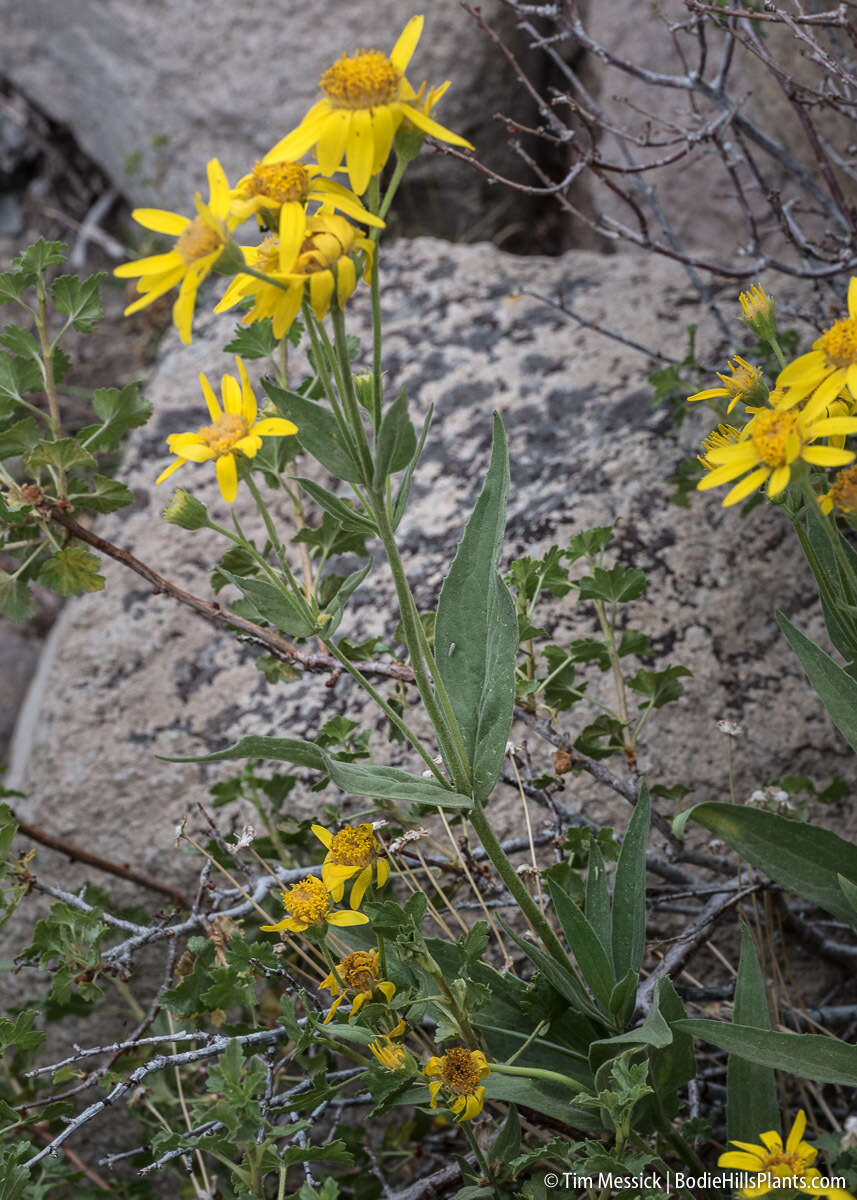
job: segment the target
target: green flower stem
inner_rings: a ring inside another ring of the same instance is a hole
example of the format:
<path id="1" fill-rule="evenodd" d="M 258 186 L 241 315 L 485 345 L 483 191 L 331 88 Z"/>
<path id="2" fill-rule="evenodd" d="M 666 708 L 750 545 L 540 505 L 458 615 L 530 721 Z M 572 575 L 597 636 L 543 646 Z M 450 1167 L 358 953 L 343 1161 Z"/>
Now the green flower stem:
<path id="1" fill-rule="evenodd" d="M 440 968 L 431 956 L 427 955 L 420 963 L 436 983 L 445 1003 L 458 1026 L 462 1039 L 471 1051 L 481 1051 L 483 1047 L 472 1026 L 466 1013 L 464 1012 L 447 984 Z"/>
<path id="2" fill-rule="evenodd" d="M 775 333 L 771 334 L 767 339 L 769 344 L 777 359 L 781 371 L 786 368 L 786 359 Z"/>
<path id="3" fill-rule="evenodd" d="M 530 1079 L 539 1079 L 558 1084 L 570 1090 L 576 1094 L 587 1091 L 584 1086 L 572 1078 L 546 1069 L 531 1067 L 514 1067 L 506 1064 L 490 1063 L 491 1072 Z"/>
<path id="4" fill-rule="evenodd" d="M 469 819 L 489 858 L 549 954 L 566 970 L 576 974 L 568 955 L 546 917 L 541 911 L 503 850 L 480 804 L 476 804 L 470 812 Z"/>
<path id="5" fill-rule="evenodd" d="M 311 625 L 315 623 L 315 615 L 306 600 L 298 582 L 290 569 L 267 507 L 251 474 L 247 473 L 246 482 L 264 522 L 268 534 L 287 582 L 294 593 L 294 599 Z"/>
<path id="6" fill-rule="evenodd" d="M 282 582 L 270 565 L 251 542 L 241 534 L 234 534 L 229 530 L 217 523 L 209 519 L 208 527 L 217 532 L 235 544 L 246 550 L 262 568 L 275 585 L 281 586 Z"/>
<path id="7" fill-rule="evenodd" d="M 633 756 L 635 735 L 630 730 L 625 684 L 621 664 L 615 640 L 615 603 L 609 620 L 603 600 L 596 599 L 593 601 L 606 643 L 617 700 L 617 714 L 623 728 L 622 734 L 624 748 L 627 756 Z"/>
<path id="8" fill-rule="evenodd" d="M 377 251 L 372 256 L 370 279 L 372 314 L 373 338 L 373 423 L 376 439 L 380 428 L 382 413 L 382 375 L 381 371 L 382 339 L 379 269 L 379 257 Z M 369 189 L 369 206 L 372 213 L 377 214 L 380 204 L 379 174 L 371 178 Z"/>
<path id="9" fill-rule="evenodd" d="M 492 1180 L 490 1168 L 484 1154 L 467 1122 L 460 1122 L 461 1126 L 471 1150 L 475 1157 L 479 1168 L 487 1184 L 491 1189 L 497 1200 L 502 1200 L 503 1194 L 496 1182 Z"/>
<path id="10" fill-rule="evenodd" d="M 365 676 L 341 652 L 334 641 L 319 635 L 319 639 L 331 655 L 336 658 L 343 668 L 370 696 L 381 709 L 390 721 L 412 745 L 440 783 L 445 785 L 446 781 L 426 748 L 415 733 L 395 711 Z"/>
<path id="11" fill-rule="evenodd" d="M 383 201 L 377 215 L 385 219 L 408 165 L 411 160 L 398 157 Z M 377 242 L 382 231 L 376 227 L 370 230 L 369 236 L 371 240 Z"/>
<path id="12" fill-rule="evenodd" d="M 327 943 L 326 935 L 322 933 L 317 939 L 317 943 L 320 947 L 326 962 L 341 992 L 345 993 L 347 990 L 346 986 L 339 973 L 336 961 Z"/>
<path id="13" fill-rule="evenodd" d="M 470 791 L 470 771 L 457 723 L 450 725 L 433 687 L 428 668 L 424 645 L 425 635 L 399 553 L 383 494 L 372 491 L 371 496 L 372 510 L 394 579 L 406 643 L 409 649 L 416 683 L 437 736 L 444 759 L 450 771 L 456 789 L 467 795 Z"/>
<path id="14" fill-rule="evenodd" d="M 331 308 L 331 315 L 334 331 L 336 352 L 339 363 L 341 398 L 354 435 L 358 445 L 358 461 L 362 468 L 366 485 L 371 486 L 373 478 L 373 461 L 361 415 L 348 355 L 344 313 L 335 303 Z"/>

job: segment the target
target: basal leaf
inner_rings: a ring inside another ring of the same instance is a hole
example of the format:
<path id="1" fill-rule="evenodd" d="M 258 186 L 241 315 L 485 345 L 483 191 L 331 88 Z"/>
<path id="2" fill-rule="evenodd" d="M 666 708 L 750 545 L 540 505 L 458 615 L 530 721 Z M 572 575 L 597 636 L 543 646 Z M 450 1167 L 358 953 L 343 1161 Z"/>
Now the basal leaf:
<path id="1" fill-rule="evenodd" d="M 771 1067 L 752 1062 L 732 1052 L 727 1063 L 727 1135 L 730 1140 L 753 1141 L 761 1130 L 782 1131 L 775 1074 Z M 749 929 L 742 924 L 742 943 L 734 998 L 733 1021 L 738 1025 L 770 1030 L 771 1025 L 762 971 Z"/>
<path id="2" fill-rule="evenodd" d="M 732 1054 L 736 1053 L 751 1062 L 771 1068 L 785 1071 L 801 1079 L 852 1087 L 857 1086 L 857 1046 L 829 1036 L 776 1032 L 707 1019 L 688 1019 L 677 1023 L 683 1030 Z"/>
<path id="3" fill-rule="evenodd" d="M 650 819 L 650 803 L 647 785 L 644 781 L 620 852 L 615 875 L 613 905 L 613 962 L 617 979 L 621 979 L 629 969 L 638 974 L 642 961 L 645 943 L 645 904 L 646 848 Z"/>
<path id="4" fill-rule="evenodd" d="M 811 683 L 835 724 L 851 747 L 857 752 L 857 681 L 836 664 L 829 656 L 795 627 L 781 612 L 777 611 L 775 615 L 780 628 L 788 639 Z"/>
<path id="5" fill-rule="evenodd" d="M 599 1003 L 608 1013 L 610 999 L 615 982 L 611 965 L 596 933 L 573 899 L 567 895 L 554 879 L 548 877 L 547 884 L 556 914 L 566 938 L 586 982 Z"/>

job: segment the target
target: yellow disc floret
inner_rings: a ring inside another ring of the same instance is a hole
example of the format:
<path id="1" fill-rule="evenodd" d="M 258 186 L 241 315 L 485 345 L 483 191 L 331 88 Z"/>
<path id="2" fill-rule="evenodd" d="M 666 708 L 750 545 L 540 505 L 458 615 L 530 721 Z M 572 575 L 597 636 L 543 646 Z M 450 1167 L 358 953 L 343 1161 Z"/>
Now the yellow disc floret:
<path id="1" fill-rule="evenodd" d="M 293 885 L 281 894 L 283 904 L 286 910 L 293 919 L 308 926 L 324 922 L 329 912 L 331 896 L 320 878 L 309 876 Z"/>
<path id="2" fill-rule="evenodd" d="M 384 53 L 371 49 L 358 51 L 352 55 L 343 54 L 341 58 L 325 71 L 319 83 L 332 105 L 353 109 L 369 108 L 388 103 L 395 97 L 402 79 L 402 74 Z"/>
<path id="3" fill-rule="evenodd" d="M 185 264 L 189 265 L 215 252 L 224 245 L 224 238 L 200 217 L 195 217 L 183 231 L 176 241 L 175 250 Z"/>
<path id="4" fill-rule="evenodd" d="M 210 447 L 214 454 L 219 456 L 228 453 L 241 438 L 245 437 L 248 431 L 247 423 L 242 416 L 229 413 L 222 413 L 213 424 L 201 428 L 198 432 L 199 441 Z"/>
<path id="5" fill-rule="evenodd" d="M 816 348 L 822 351 L 831 363 L 840 368 L 857 365 L 857 318 L 850 317 L 839 320 L 821 336 L 815 344 Z"/>
<path id="6" fill-rule="evenodd" d="M 857 466 L 851 466 L 838 472 L 830 489 L 827 493 L 818 499 L 824 512 L 829 512 L 834 508 L 843 513 L 848 514 L 857 513 Z"/>
<path id="7" fill-rule="evenodd" d="M 801 440 L 798 430 L 797 415 L 791 412 L 771 411 L 758 413 L 752 423 L 750 437 L 761 461 L 772 467 L 781 467 L 793 461 L 798 456 L 801 446 Z"/>
<path id="8" fill-rule="evenodd" d="M 285 161 L 276 163 L 265 164 L 257 162 L 252 172 L 244 183 L 243 189 L 248 196 L 269 198 L 279 204 L 294 202 L 304 203 L 308 197 L 311 186 L 311 176 L 307 166 L 302 163 Z"/>
<path id="9" fill-rule="evenodd" d="M 331 861 L 338 865 L 353 867 L 363 867 L 374 862 L 379 849 L 371 823 L 357 826 L 347 825 L 338 833 L 333 836 L 329 850 Z"/>

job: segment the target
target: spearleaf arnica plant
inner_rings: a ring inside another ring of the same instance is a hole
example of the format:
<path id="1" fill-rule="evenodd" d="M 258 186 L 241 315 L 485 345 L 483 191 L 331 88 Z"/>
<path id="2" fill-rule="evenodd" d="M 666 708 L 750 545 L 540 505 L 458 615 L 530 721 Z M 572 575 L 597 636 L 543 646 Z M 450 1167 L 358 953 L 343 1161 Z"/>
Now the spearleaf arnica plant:
<path id="1" fill-rule="evenodd" d="M 151 481 L 163 489 L 164 535 L 220 549 L 209 565 L 215 600 L 196 596 L 93 528 L 93 517 L 133 503 L 129 489 L 113 476 L 124 436 L 152 415 L 136 384 L 94 392 L 91 424 L 69 429 L 63 403 L 64 335 L 90 331 L 100 316 L 99 279 L 64 274 L 64 246 L 39 240 L 0 277 L 0 300 L 17 319 L 0 338 L 0 612 L 15 622 L 30 616 L 37 583 L 67 597 L 104 588 L 100 556 L 108 556 L 255 653 L 269 683 L 286 689 L 301 674 L 320 687 L 346 674 L 373 715 L 371 729 L 340 713 L 299 739 L 286 730 L 232 739 L 205 755 L 167 761 L 234 763 L 210 792 L 216 812 L 242 800 L 257 816 L 227 836 L 195 795 L 175 836 L 191 879 L 186 890 L 49 837 L 0 805 L 3 920 L 19 931 L 34 896 L 44 902 L 16 950 L 14 970 L 42 995 L 0 1016 L 2 1196 L 341 1200 L 457 1200 L 758 1195 L 782 1188 L 795 1195 L 854 1197 L 857 1165 L 849 1106 L 857 1080 L 853 978 L 857 924 L 857 847 L 789 805 L 799 790 L 827 800 L 808 780 L 765 786 L 761 802 L 704 802 L 674 814 L 700 779 L 666 780 L 640 774 L 641 746 L 664 723 L 690 672 L 635 624 L 647 575 L 622 559 L 614 525 L 577 530 L 564 543 L 508 561 L 503 550 L 513 470 L 502 420 L 495 414 L 481 488 L 429 612 L 418 608 L 398 534 L 431 432 L 432 412 L 415 425 L 406 391 L 389 388 L 382 323 L 385 224 L 403 175 L 426 141 L 469 147 L 432 115 L 448 87 L 411 84 L 423 17 L 409 20 L 390 52 L 358 48 L 331 62 L 307 116 L 231 186 L 216 158 L 207 164 L 208 192 L 189 199 L 185 215 L 146 207 L 132 215 L 164 248 L 116 269 L 137 288 L 129 314 L 170 295 L 177 334 L 189 344 L 200 305 L 239 315 L 217 375 L 179 380 L 200 410 L 152 452 Z M 701 491 L 727 488 L 724 504 L 766 500 L 786 516 L 815 575 L 835 659 L 778 613 L 779 624 L 845 740 L 857 751 L 857 466 L 857 280 L 851 280 L 849 307 L 802 356 L 786 362 L 773 304 L 759 285 L 740 296 L 742 317 L 779 367 L 776 379 L 741 348 L 715 382 L 688 397 L 717 416 L 701 455 Z M 101 884 L 75 890 L 46 878 L 28 837 L 157 894 L 158 907 L 121 906 Z M 804 939 L 836 975 L 826 1002 L 787 1026 L 791 965 L 779 962 L 783 935 Z M 356 589 L 377 589 L 382 566 L 394 583 L 382 633 L 357 644 L 340 630 Z M 615 828 L 568 804 L 581 774 L 603 787 L 616 808 Z M 353 307 L 362 294 L 373 318 L 367 370 L 358 373 Z M 214 469 L 223 524 L 193 491 Z M 698 980 L 693 958 L 705 946 L 717 956 L 717 981 Z M 512 794 L 520 836 L 508 836 L 499 796 Z M 571 637 L 557 610 L 572 607 L 590 635 Z M 307 820 L 293 798 L 305 792 L 313 806 Z M 283 494 L 301 521 L 282 521 Z"/>

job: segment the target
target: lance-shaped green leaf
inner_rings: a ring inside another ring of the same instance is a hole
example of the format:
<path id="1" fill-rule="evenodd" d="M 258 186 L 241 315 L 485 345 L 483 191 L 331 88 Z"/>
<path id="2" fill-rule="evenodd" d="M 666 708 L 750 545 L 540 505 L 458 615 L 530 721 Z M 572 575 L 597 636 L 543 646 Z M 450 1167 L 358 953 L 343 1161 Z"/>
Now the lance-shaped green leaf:
<path id="1" fill-rule="evenodd" d="M 232 746 L 207 755 L 187 757 L 159 756 L 166 762 L 208 762 L 260 758 L 282 761 L 328 773 L 335 784 L 348 793 L 380 799 L 454 809 L 464 809 L 472 806 L 472 798 L 447 789 L 435 781 L 412 775 L 400 769 L 380 765 L 344 762 L 330 755 L 314 743 L 300 739 L 260 737 L 251 735 L 241 739 Z"/>
<path id="2" fill-rule="evenodd" d="M 296 480 L 312 499 L 326 512 L 335 518 L 344 529 L 367 534 L 377 534 L 377 527 L 371 518 L 356 511 L 342 499 L 313 481 L 302 477 L 296 477 Z"/>
<path id="3" fill-rule="evenodd" d="M 333 596 L 327 604 L 325 610 L 330 620 L 324 627 L 324 634 L 329 637 L 335 632 L 340 623 L 349 599 L 372 569 L 373 563 L 371 561 L 364 566 L 353 572 L 345 578 Z"/>
<path id="4" fill-rule="evenodd" d="M 597 841 L 593 838 L 590 844 L 586 881 L 585 904 L 585 913 L 607 956 L 612 972 L 612 913 L 606 867 L 603 855 Z"/>
<path id="5" fill-rule="evenodd" d="M 828 633 L 835 647 L 849 662 L 857 659 L 857 624 L 853 613 L 847 610 L 846 605 L 855 603 L 857 597 L 850 596 L 837 560 L 836 549 L 831 543 L 827 525 L 817 504 L 813 503 L 804 507 L 805 526 L 799 519 L 794 526 L 804 553 L 816 579 Z M 843 537 L 840 541 L 840 550 L 854 562 L 854 553 Z M 832 536 L 841 537 L 834 528 Z"/>
<path id="6" fill-rule="evenodd" d="M 315 626 L 306 616 L 295 600 L 279 588 L 264 580 L 242 577 L 224 570 L 220 571 L 244 596 L 253 606 L 260 617 L 278 629 L 293 636 L 304 637 L 312 634 Z"/>
<path id="7" fill-rule="evenodd" d="M 787 1072 L 799 1078 L 850 1087 L 857 1087 L 857 1046 L 832 1037 L 813 1034 L 782 1033 L 706 1019 L 690 1019 L 677 1022 L 677 1027 L 732 1054 L 737 1054 L 751 1062 Z"/>
<path id="8" fill-rule="evenodd" d="M 500 916 L 499 921 L 503 929 L 533 963 L 552 987 L 569 1002 L 574 1010 L 588 1018 L 594 1019 L 599 1025 L 603 1025 L 603 1019 L 587 993 L 579 977 L 572 967 L 564 967 L 549 954 L 533 943 L 526 941 Z M 593 1038 L 598 1036 L 593 1030 Z"/>
<path id="9" fill-rule="evenodd" d="M 381 486 L 389 476 L 404 470 L 412 460 L 417 446 L 416 434 L 408 415 L 408 405 L 406 388 L 402 388 L 396 399 L 383 415 L 377 443 L 374 478 L 375 487 Z"/>
<path id="10" fill-rule="evenodd" d="M 554 879 L 548 878 L 547 883 L 557 917 L 586 982 L 599 1003 L 608 1013 L 611 996 L 615 981 L 610 963 L 596 933 L 573 899 L 562 889 Z"/>
<path id="11" fill-rule="evenodd" d="M 763 1130 L 782 1130 L 774 1070 L 770 1067 L 749 1061 L 733 1052 L 729 1056 L 727 1068 L 727 1133 L 729 1140 L 751 1141 Z M 742 923 L 742 944 L 734 998 L 733 1022 L 738 1025 L 769 1030 L 771 1026 L 762 971 L 749 929 Z"/>
<path id="12" fill-rule="evenodd" d="M 852 915 L 850 919 L 850 924 L 857 930 L 857 885 L 840 874 L 837 878 L 842 891 L 852 909 Z"/>
<path id="13" fill-rule="evenodd" d="M 833 661 L 825 652 L 802 633 L 778 610 L 775 615 L 780 628 L 788 639 L 810 681 L 833 721 L 851 747 L 857 752 L 857 681 Z"/>
<path id="14" fill-rule="evenodd" d="M 471 767 L 474 796 L 484 802 L 500 774 L 513 715 L 515 695 L 515 660 L 518 638 L 516 605 L 497 568 L 505 526 L 509 465 L 505 433 L 499 416 L 495 414 L 493 454 L 485 482 L 440 594 L 435 629 L 435 651 L 438 669 L 451 701 Z"/>
<path id="15" fill-rule="evenodd" d="M 738 853 L 741 857 L 787 889 L 818 905 L 844 921 L 849 922 L 854 918 L 838 881 L 837 873 L 857 883 L 857 846 L 830 831 L 755 808 L 723 803 L 703 803 L 679 815 L 673 823 L 675 833 L 681 838 L 688 821 L 692 820 L 709 830 Z"/>
<path id="16" fill-rule="evenodd" d="M 616 977 L 620 980 L 629 969 L 638 974 L 642 963 L 645 943 L 645 905 L 646 849 L 650 820 L 650 802 L 647 784 L 642 782 L 640 792 L 620 853 L 615 874 L 613 905 L 613 960 Z"/>
<path id="17" fill-rule="evenodd" d="M 361 483 L 361 472 L 353 457 L 334 416 L 328 409 L 296 392 L 278 387 L 271 380 L 264 379 L 263 387 L 281 414 L 298 426 L 297 438 L 299 443 L 323 466 L 336 477 L 347 482 Z"/>

